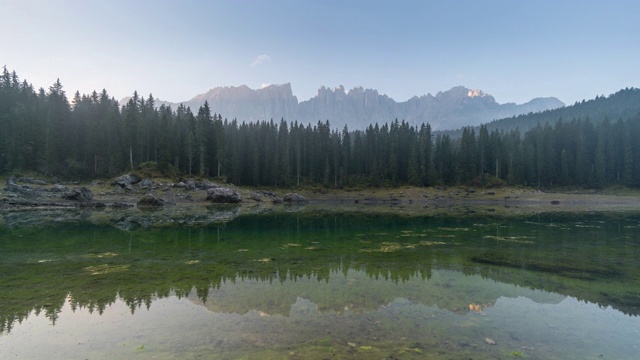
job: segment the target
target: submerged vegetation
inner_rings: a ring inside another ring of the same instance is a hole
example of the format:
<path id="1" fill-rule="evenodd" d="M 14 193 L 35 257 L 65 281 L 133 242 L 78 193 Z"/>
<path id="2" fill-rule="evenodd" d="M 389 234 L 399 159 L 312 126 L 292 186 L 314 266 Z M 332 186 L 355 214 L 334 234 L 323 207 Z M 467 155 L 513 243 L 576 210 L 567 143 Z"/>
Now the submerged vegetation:
<path id="1" fill-rule="evenodd" d="M 70 350 L 100 357 L 100 351 L 125 358 L 138 351 L 150 356 L 242 358 L 324 358 L 329 355 L 354 358 L 411 358 L 415 356 L 493 358 L 518 352 L 532 358 L 588 358 L 603 353 L 615 358 L 632 358 L 634 329 L 640 310 L 640 299 L 636 284 L 640 281 L 637 264 L 640 221 L 637 214 L 548 214 L 518 218 L 394 216 L 385 215 L 275 213 L 241 216 L 226 224 L 132 230 L 126 231 L 83 223 L 4 229 L 1 239 L 0 322 L 4 352 L 35 356 L 42 355 L 28 352 L 52 348 L 48 345 L 13 348 L 5 346 L 25 335 L 24 327 L 65 334 L 74 347 L 59 348 L 60 355 Z M 581 348 L 573 345 L 593 337 L 593 329 L 602 329 L 598 342 Z M 614 330 L 603 331 L 608 325 L 602 316 L 613 316 Z M 98 338 L 86 337 L 83 332 L 101 328 Z M 43 336 L 28 335 L 29 342 L 39 344 Z M 632 327 L 620 327 L 620 320 Z"/>
<path id="2" fill-rule="evenodd" d="M 332 129 L 328 120 L 312 125 L 286 119 L 246 123 L 225 119 L 206 103 L 195 112 L 182 105 L 176 109 L 163 105 L 157 107 L 153 96 L 141 97 L 136 93 L 122 106 L 104 90 L 87 95 L 75 94 L 70 104 L 59 80 L 47 90 L 36 90 L 5 68 L 0 78 L 0 174 L 30 171 L 74 180 L 109 177 L 152 162 L 167 176 L 194 175 L 205 177 L 222 177 L 237 185 L 288 187 L 306 184 L 336 187 L 355 185 L 396 185 L 408 184 L 422 186 L 463 184 L 492 186 L 504 184 L 543 187 L 560 186 L 601 187 L 613 185 L 640 186 L 640 147 L 635 139 L 640 136 L 640 115 L 632 109 L 620 109 L 616 103 L 638 103 L 629 99 L 640 99 L 640 89 L 626 89 L 608 97 L 567 107 L 558 113 L 567 117 L 536 126 L 522 134 L 517 128 L 506 131 L 496 126 L 463 129 L 459 138 L 443 133 L 433 134 L 428 123 L 416 128 L 398 120 L 356 131 Z M 609 118 L 606 109 L 614 109 Z M 540 118 L 531 114 L 532 122 Z"/>
<path id="3" fill-rule="evenodd" d="M 153 298 L 171 295 L 186 296 L 195 289 L 198 298 L 206 304 L 210 288 L 217 289 L 225 283 L 243 280 L 273 282 L 283 282 L 306 278 L 324 282 L 342 272 L 362 271 L 369 277 L 386 279 L 395 283 L 408 281 L 415 277 L 428 279 L 435 270 L 456 270 L 526 287 L 569 295 L 635 315 L 640 315 L 640 297 L 632 285 L 640 281 L 636 266 L 639 219 L 633 216 L 585 215 L 575 219 L 569 214 L 552 214 L 530 218 L 487 219 L 483 217 L 451 218 L 412 217 L 335 214 L 329 216 L 282 214 L 242 216 L 229 223 L 199 228 L 140 229 L 126 232 L 109 227 L 90 225 L 62 225 L 51 228 L 21 228 L 4 231 L 0 249 L 4 255 L 0 269 L 5 275 L 0 282 L 2 299 L 0 331 L 10 330 L 14 320 L 19 321 L 33 310 L 51 312 L 52 321 L 67 297 L 71 296 L 73 305 L 101 312 L 118 297 L 125 299 L 133 312 L 142 305 L 150 306 Z M 263 304 L 244 305 L 235 298 L 229 298 L 226 311 L 245 313 L 256 308 L 267 311 Z M 391 293 L 382 302 L 357 305 L 372 308 L 391 302 L 399 294 Z M 318 304 L 322 308 L 340 310 L 342 301 Z M 449 303 L 448 307 L 463 310 L 470 305 L 463 300 L 460 304 Z M 277 311 L 286 315 L 290 304 L 285 301 Z M 481 298 L 482 304 L 495 302 L 495 298 Z"/>

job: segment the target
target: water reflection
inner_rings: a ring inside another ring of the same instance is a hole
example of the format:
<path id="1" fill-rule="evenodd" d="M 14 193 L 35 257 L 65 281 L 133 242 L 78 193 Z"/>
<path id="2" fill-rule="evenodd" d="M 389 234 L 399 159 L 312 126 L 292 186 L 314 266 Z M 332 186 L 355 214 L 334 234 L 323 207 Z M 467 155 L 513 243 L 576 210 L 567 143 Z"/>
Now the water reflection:
<path id="1" fill-rule="evenodd" d="M 92 226 L 61 226 L 45 229 L 15 229 L 4 233 L 0 242 L 0 329 L 1 353 L 30 358 L 34 336 L 44 350 L 56 339 L 66 344 L 77 340 L 77 349 L 97 357 L 198 356 L 204 354 L 233 358 L 243 356 L 309 358 L 322 358 L 332 354 L 349 357 L 407 358 L 420 355 L 486 358 L 526 355 L 531 358 L 581 358 L 605 355 L 615 358 L 632 358 L 637 352 L 634 339 L 640 334 L 639 241 L 639 222 L 633 217 L 594 216 L 577 218 L 539 217 L 532 219 L 478 219 L 330 216 L 264 215 L 237 219 L 223 226 L 128 231 Z M 69 350 L 55 347 L 62 354 Z"/>
<path id="2" fill-rule="evenodd" d="M 435 270 L 428 279 L 418 273 L 402 281 L 397 281 L 371 276 L 364 271 L 335 269 L 324 282 L 309 277 L 293 279 L 278 282 L 236 278 L 235 281 L 226 282 L 215 288 L 210 288 L 207 294 L 190 294 L 187 298 L 215 312 L 245 314 L 254 310 L 265 316 L 271 315 L 294 316 L 301 314 L 362 314 L 379 311 L 400 298 L 404 299 L 414 304 L 433 306 L 456 314 L 479 313 L 494 305 L 498 298 L 524 296 L 538 303 L 557 304 L 565 298 L 563 295 L 528 289 L 497 282 L 475 275 L 465 275 L 457 271 L 445 270 Z"/>

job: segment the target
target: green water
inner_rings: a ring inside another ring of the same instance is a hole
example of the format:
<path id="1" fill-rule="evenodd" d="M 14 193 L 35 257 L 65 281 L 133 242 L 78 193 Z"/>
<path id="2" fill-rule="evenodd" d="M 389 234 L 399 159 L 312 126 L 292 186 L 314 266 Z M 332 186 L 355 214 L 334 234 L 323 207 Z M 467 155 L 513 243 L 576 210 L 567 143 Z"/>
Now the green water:
<path id="1" fill-rule="evenodd" d="M 282 214 L 241 216 L 220 226 L 124 230 L 80 222 L 51 226 L 0 228 L 0 359 L 202 358 L 225 359 L 516 359 L 638 359 L 640 354 L 640 214 L 543 215 L 526 218 L 472 218 L 373 216 L 346 214 Z"/>

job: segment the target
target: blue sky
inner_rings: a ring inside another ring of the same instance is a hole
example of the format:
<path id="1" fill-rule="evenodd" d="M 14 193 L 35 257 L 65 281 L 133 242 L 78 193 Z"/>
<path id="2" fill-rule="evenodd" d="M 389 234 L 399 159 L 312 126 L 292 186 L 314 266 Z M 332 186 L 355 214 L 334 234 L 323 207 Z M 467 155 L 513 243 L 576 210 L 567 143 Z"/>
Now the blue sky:
<path id="1" fill-rule="evenodd" d="M 316 0 L 245 1 L 53 0 L 0 0 L 0 62 L 35 86 L 47 88 L 59 77 L 69 95 L 78 90 L 82 93 L 105 89 L 118 100 L 134 92 L 174 102 L 187 100 L 214 87 L 246 85 L 257 89 L 263 84 L 291 83 L 294 94 L 302 101 L 314 96 L 320 86 L 352 88 L 358 86 L 377 89 L 398 101 L 404 101 L 414 95 L 434 94 L 461 85 L 490 93 L 500 102 L 521 103 L 540 96 L 555 96 L 567 103 L 609 94 L 625 87 L 640 87 L 640 1 L 361 1 Z"/>

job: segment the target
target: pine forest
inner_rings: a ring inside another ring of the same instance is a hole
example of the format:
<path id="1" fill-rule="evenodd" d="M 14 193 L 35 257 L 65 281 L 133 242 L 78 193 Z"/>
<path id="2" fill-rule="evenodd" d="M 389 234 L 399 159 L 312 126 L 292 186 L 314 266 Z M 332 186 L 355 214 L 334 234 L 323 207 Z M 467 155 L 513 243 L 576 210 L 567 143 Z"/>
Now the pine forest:
<path id="1" fill-rule="evenodd" d="M 143 97 L 136 93 L 124 104 L 120 104 L 104 90 L 86 95 L 76 93 L 70 100 L 59 80 L 47 89 L 36 89 L 5 68 L 0 78 L 0 174 L 35 172 L 48 176 L 80 180 L 111 177 L 152 163 L 166 176 L 218 177 L 236 185 L 276 187 L 289 187 L 310 184 L 332 187 L 356 186 L 521 185 L 543 188 L 558 186 L 579 187 L 640 186 L 640 114 L 615 107 L 621 101 L 640 103 L 640 89 L 625 89 L 615 94 L 580 103 L 561 109 L 561 116 L 540 122 L 523 125 L 528 116 L 518 117 L 520 127 L 508 129 L 492 126 L 468 127 L 456 132 L 433 132 L 429 124 L 415 127 L 395 118 L 384 124 L 373 124 L 363 131 L 331 128 L 330 119 L 323 119 L 314 124 L 303 124 L 291 119 L 272 119 L 249 123 L 225 118 L 206 103 L 199 108 L 156 106 L 153 96 Z M 617 109 L 611 114 L 596 109 Z M 539 119 L 541 114 L 528 114 L 531 119 Z"/>

